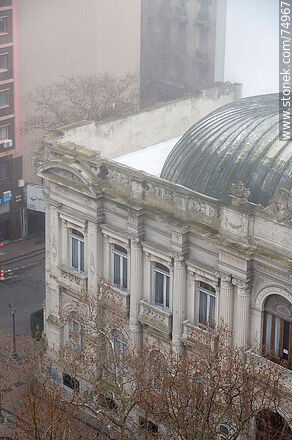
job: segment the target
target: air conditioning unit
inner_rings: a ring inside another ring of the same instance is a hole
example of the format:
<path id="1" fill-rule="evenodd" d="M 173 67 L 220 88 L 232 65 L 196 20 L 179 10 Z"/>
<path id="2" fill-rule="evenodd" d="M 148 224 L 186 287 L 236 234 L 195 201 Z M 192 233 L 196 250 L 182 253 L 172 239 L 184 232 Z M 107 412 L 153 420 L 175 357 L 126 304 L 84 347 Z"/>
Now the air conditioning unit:
<path id="1" fill-rule="evenodd" d="M 9 148 L 13 146 L 13 140 L 9 139 L 3 142 L 4 149 L 5 148 Z"/>
<path id="2" fill-rule="evenodd" d="M 7 198 L 11 197 L 12 194 L 11 191 L 6 191 L 4 192 L 3 193 L 3 198 Z"/>

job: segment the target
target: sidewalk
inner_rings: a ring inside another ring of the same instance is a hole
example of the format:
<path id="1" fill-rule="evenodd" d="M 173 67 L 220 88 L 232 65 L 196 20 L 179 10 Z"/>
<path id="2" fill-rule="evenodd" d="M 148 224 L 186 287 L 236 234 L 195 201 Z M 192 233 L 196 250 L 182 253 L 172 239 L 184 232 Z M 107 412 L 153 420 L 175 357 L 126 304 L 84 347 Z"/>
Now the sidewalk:
<path id="1" fill-rule="evenodd" d="M 38 235 L 36 236 L 28 237 L 28 238 L 9 243 L 5 244 L 4 241 L 4 246 L 0 248 L 0 264 L 5 264 L 6 261 L 26 255 L 36 251 L 44 249 L 45 246 L 44 237 L 43 235 Z"/>

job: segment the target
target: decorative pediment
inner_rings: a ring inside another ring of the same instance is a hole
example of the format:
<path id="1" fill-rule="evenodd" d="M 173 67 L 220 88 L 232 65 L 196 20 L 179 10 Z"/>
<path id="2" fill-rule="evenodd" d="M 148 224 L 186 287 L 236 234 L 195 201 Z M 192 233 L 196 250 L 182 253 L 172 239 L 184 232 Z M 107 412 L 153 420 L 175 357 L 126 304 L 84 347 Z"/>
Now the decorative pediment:
<path id="1" fill-rule="evenodd" d="M 69 187 L 88 194 L 95 194 L 95 191 L 93 187 L 91 182 L 86 177 L 87 172 L 83 170 L 80 164 L 78 165 L 79 169 L 77 170 L 72 166 L 65 164 L 61 161 L 49 161 L 40 166 L 36 171 L 38 176 L 46 180 L 47 179 L 53 181 L 58 184 L 64 184 Z"/>

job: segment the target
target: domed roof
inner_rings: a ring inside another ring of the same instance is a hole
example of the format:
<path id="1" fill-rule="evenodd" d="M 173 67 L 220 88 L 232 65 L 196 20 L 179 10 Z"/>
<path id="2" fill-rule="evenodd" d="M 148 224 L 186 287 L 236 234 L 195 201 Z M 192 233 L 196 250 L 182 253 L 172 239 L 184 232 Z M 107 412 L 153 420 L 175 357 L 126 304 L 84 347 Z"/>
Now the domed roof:
<path id="1" fill-rule="evenodd" d="M 278 189 L 283 188 L 290 190 L 292 186 L 292 142 L 279 140 L 279 125 L 278 94 L 271 94 L 245 98 L 226 105 L 209 114 L 189 129 L 172 150 L 166 160 L 161 173 L 161 177 L 179 184 L 196 191 L 218 199 L 228 196 L 231 192 L 232 183 L 243 182 L 245 186 L 249 188 L 251 193 L 248 199 L 252 202 L 267 205 Z"/>

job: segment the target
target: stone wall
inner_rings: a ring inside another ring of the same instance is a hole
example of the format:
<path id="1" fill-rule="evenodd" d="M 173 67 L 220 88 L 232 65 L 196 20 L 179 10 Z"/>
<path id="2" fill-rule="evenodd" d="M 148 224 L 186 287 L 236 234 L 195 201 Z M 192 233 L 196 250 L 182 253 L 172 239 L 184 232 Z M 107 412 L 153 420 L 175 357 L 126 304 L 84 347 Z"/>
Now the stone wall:
<path id="1" fill-rule="evenodd" d="M 156 107 L 121 118 L 98 124 L 92 123 L 80 123 L 76 126 L 70 126 L 62 128 L 64 134 L 61 142 L 70 142 L 84 146 L 91 150 L 100 151 L 102 155 L 109 158 L 113 158 L 183 135 L 192 125 L 209 113 L 222 106 L 235 100 L 240 98 L 241 94 L 241 85 L 237 84 L 224 83 L 220 83 L 215 86 L 202 92 L 201 94 L 189 96 L 183 99 L 165 103 Z"/>

